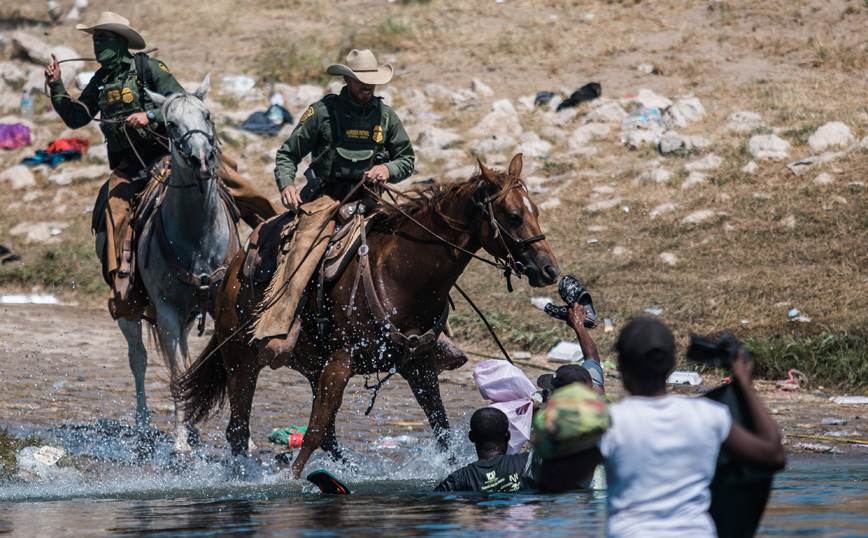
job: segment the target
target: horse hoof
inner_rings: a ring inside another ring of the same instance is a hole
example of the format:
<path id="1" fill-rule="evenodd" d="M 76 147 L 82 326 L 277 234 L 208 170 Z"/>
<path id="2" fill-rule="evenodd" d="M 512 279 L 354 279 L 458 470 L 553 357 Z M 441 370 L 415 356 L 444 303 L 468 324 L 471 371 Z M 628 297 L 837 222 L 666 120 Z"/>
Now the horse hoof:
<path id="1" fill-rule="evenodd" d="M 179 474 L 189 471 L 193 468 L 193 458 L 189 451 L 185 452 L 174 449 L 170 452 L 168 463 L 168 468 L 172 471 Z"/>
<path id="2" fill-rule="evenodd" d="M 186 425 L 187 433 L 187 442 L 189 446 L 194 448 L 203 446 L 203 444 L 198 428 L 192 425 Z"/>

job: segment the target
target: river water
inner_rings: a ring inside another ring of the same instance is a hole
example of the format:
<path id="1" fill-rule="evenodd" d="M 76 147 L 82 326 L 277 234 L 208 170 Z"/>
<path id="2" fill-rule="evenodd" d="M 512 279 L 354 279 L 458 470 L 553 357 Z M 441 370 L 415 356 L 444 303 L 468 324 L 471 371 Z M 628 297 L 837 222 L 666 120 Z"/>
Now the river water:
<path id="1" fill-rule="evenodd" d="M 362 536 L 367 537 L 435 536 L 446 537 L 487 536 L 523 537 L 603 536 L 605 527 L 605 490 L 558 495 L 524 494 L 434 494 L 429 491 L 455 467 L 474 459 L 469 443 L 456 443 L 453 463 L 425 443 L 348 453 L 349 465 L 340 465 L 316 453 L 306 470 L 325 468 L 346 482 L 354 493 L 349 496 L 326 496 L 304 481 L 286 481 L 284 472 L 276 467 L 272 453 L 263 453 L 262 462 L 225 462 L 223 452 L 203 450 L 197 457 L 174 466 L 167 465 L 169 440 L 158 440 L 155 456 L 141 464 L 120 431 L 60 428 L 49 433 L 54 443 L 80 456 L 77 466 L 44 470 L 42 480 L 0 486 L 0 534 L 25 537 L 58 536 L 94 537 L 117 536 L 193 537 L 198 536 Z M 759 536 L 868 536 L 868 461 L 851 457 L 793 455 L 787 469 L 778 476 Z"/>

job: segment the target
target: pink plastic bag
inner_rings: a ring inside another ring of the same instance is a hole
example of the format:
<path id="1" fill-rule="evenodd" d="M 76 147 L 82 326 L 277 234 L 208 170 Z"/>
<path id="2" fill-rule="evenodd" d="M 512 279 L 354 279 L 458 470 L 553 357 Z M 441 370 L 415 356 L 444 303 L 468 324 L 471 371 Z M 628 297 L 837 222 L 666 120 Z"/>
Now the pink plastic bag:
<path id="1" fill-rule="evenodd" d="M 31 145 L 30 129 L 25 125 L 17 122 L 17 124 L 0 124 L 0 148 L 14 150 L 21 146 L 27 146 Z"/>
<path id="2" fill-rule="evenodd" d="M 520 369 L 503 360 L 493 359 L 476 364 L 473 376 L 483 398 L 491 400 L 496 403 L 490 406 L 499 409 L 505 413 L 509 421 L 510 440 L 507 454 L 513 454 L 518 453 L 530 437 L 533 409 L 532 397 L 536 391 L 536 387 L 523 373 Z"/>

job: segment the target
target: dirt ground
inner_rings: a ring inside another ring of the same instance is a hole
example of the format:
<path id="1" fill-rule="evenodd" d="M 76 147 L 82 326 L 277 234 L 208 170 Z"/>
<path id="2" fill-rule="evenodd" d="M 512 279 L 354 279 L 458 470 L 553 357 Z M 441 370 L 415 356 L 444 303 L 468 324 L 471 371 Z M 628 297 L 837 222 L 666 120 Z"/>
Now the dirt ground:
<path id="1" fill-rule="evenodd" d="M 41 432 L 60 425 L 93 424 L 104 417 L 134 425 L 135 398 L 133 380 L 126 358 L 126 345 L 116 325 L 105 311 L 70 305 L 4 305 L 0 312 L 0 335 L 3 341 L 3 352 L 0 356 L 0 427 L 10 428 L 17 433 Z M 837 405 L 829 401 L 829 394 L 778 391 L 772 381 L 758 381 L 756 385 L 785 435 L 788 451 L 804 451 L 801 443 L 824 445 L 832 452 L 859 454 L 868 453 L 868 446 L 800 437 L 846 434 L 841 439 L 865 438 L 868 427 L 868 406 Z M 369 418 L 363 415 L 370 399 L 363 387 L 363 379 L 356 377 L 347 391 L 337 422 L 340 441 L 361 452 L 372 450 L 383 435 L 428 437 L 430 430 L 406 383 L 399 379 L 383 389 Z M 310 401 L 309 386 L 300 375 L 288 369 L 261 372 L 251 424 L 252 439 L 261 447 L 269 447 L 267 436 L 275 428 L 307 424 Z M 466 428 L 470 413 L 484 405 L 472 377 L 473 365 L 486 358 L 472 355 L 467 366 L 441 375 L 441 390 L 452 427 Z M 146 383 L 153 427 L 171 433 L 173 403 L 168 390 L 168 372 L 150 343 Z M 229 411 L 225 410 L 200 428 L 205 443 L 215 447 L 224 447 L 223 434 Z M 559 365 L 540 356 L 524 362 L 520 367 L 531 380 Z M 607 369 L 606 390 L 613 400 L 625 394 L 615 371 Z M 692 393 L 719 384 L 722 379 L 706 376 L 701 387 L 672 387 L 677 392 Z M 191 336 L 191 348 L 197 353 L 207 341 L 208 333 L 202 338 Z M 823 425 L 823 419 L 845 419 L 846 425 Z"/>

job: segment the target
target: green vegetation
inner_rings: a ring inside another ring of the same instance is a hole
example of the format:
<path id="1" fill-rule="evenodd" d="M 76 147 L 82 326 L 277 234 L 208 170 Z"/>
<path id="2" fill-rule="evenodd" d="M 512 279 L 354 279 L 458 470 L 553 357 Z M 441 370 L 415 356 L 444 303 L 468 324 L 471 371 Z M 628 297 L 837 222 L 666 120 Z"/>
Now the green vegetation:
<path id="1" fill-rule="evenodd" d="M 36 436 L 29 436 L 23 439 L 12 434 L 5 428 L 0 427 L 0 483 L 13 479 L 18 474 L 17 457 L 17 452 L 26 447 L 31 446 L 40 446 L 44 443 L 42 439 Z"/>
<path id="2" fill-rule="evenodd" d="M 256 74 L 263 83 L 274 82 L 282 82 L 290 84 L 325 84 L 332 78 L 326 74 L 321 58 L 334 56 L 322 54 L 318 47 L 302 47 L 286 39 L 264 41 L 260 48 L 259 60 L 254 69 Z"/>
<path id="3" fill-rule="evenodd" d="M 508 349 L 518 349 L 535 353 L 545 352 L 561 340 L 574 338 L 571 331 L 562 323 L 548 323 L 542 324 L 528 320 L 526 316 L 519 312 L 511 312 L 496 310 L 484 313 L 504 346 Z M 468 341 L 480 341 L 493 344 L 490 334 L 482 321 L 471 308 L 465 307 L 450 314 L 450 325 L 459 340 Z"/>
<path id="4" fill-rule="evenodd" d="M 398 52 L 407 49 L 416 42 L 416 37 L 409 23 L 403 20 L 389 17 L 384 20 L 370 29 L 361 31 L 354 36 L 352 42 L 362 47 L 372 50 L 387 52 Z"/>

